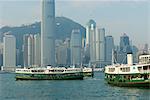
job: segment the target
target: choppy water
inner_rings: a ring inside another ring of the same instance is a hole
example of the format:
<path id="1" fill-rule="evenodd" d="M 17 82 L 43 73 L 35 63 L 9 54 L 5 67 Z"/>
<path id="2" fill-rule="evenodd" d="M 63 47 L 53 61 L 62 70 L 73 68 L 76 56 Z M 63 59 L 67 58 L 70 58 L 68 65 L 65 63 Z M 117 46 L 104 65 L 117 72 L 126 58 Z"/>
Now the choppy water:
<path id="1" fill-rule="evenodd" d="M 104 79 L 104 74 L 100 72 L 99 73 L 95 73 L 95 74 L 94 78 L 87 78 L 83 80 L 58 80 L 52 81 L 54 80 L 34 81 L 15 81 L 15 77 L 14 79 L 15 74 L 4 74 L 0 73 L 0 100 L 150 100 L 150 89 L 129 88 L 125 88 L 121 87 L 111 86 L 105 83 Z"/>

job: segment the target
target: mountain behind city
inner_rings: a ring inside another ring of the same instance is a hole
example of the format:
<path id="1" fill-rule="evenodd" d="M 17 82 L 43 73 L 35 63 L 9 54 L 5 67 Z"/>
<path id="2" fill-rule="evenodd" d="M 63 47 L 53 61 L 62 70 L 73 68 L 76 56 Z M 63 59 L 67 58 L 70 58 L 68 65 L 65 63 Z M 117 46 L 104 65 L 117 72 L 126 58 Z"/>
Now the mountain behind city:
<path id="1" fill-rule="evenodd" d="M 12 27 L 8 26 L 2 27 L 0 30 L 0 32 L 1 40 L 4 34 L 5 33 L 9 32 L 16 37 L 17 43 L 17 49 L 21 49 L 22 47 L 23 39 L 23 35 L 26 34 L 36 34 L 41 32 L 41 22 L 35 22 L 35 23 L 28 25 L 23 25 L 16 27 Z M 85 37 L 85 28 L 83 26 L 76 22 L 68 18 L 64 17 L 56 17 L 56 34 L 55 32 L 56 39 L 59 39 L 63 40 L 68 37 L 70 38 L 72 30 L 75 29 L 80 29 L 81 34 Z"/>

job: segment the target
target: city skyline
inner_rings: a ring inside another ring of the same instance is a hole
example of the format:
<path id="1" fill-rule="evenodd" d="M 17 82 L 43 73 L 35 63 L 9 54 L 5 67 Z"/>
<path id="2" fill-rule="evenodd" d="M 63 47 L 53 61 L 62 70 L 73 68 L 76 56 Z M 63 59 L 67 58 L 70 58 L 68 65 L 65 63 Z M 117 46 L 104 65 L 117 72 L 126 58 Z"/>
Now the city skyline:
<path id="1" fill-rule="evenodd" d="M 148 0 L 136 1 L 129 1 L 125 0 L 121 1 L 115 0 L 109 0 L 105 1 L 101 0 L 71 0 L 56 0 L 56 16 L 64 16 L 69 18 L 79 23 L 84 26 L 85 26 L 89 19 L 92 19 L 96 21 L 98 27 L 103 28 L 103 26 L 106 30 L 106 35 L 111 35 L 114 37 L 115 43 L 116 44 L 120 43 L 119 42 L 120 36 L 124 33 L 126 33 L 130 38 L 133 42 L 132 44 L 136 44 L 138 46 L 142 44 L 148 43 L 150 46 L 150 40 L 148 39 L 150 36 L 149 31 L 150 21 L 148 17 L 150 13 L 150 6 L 149 8 L 150 3 Z M 2 13 L 0 13 L 0 23 L 1 21 L 0 27 L 7 25 L 14 26 L 18 26 L 22 24 L 28 24 L 32 23 L 36 21 L 41 21 L 41 9 L 40 11 L 41 0 L 26 0 L 28 1 L 20 0 L 22 1 L 15 0 L 9 1 L 11 0 L 0 0 L 0 8 Z"/>

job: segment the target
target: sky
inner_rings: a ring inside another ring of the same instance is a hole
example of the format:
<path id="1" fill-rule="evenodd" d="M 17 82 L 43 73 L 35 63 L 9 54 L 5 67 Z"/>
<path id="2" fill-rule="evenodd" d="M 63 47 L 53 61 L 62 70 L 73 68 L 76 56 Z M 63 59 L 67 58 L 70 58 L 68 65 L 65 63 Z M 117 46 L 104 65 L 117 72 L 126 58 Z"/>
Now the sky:
<path id="1" fill-rule="evenodd" d="M 115 43 L 116 44 L 120 43 L 119 42 L 119 37 L 125 33 L 130 37 L 130 41 L 131 39 L 133 45 L 141 46 L 146 43 L 150 44 L 150 4 L 149 0 L 55 0 L 55 10 L 56 16 L 63 16 L 71 19 L 79 23 L 84 26 L 86 26 L 86 23 L 91 19 L 95 20 L 98 28 L 105 28 L 106 32 L 106 35 L 111 35 L 114 37 Z M 8 26 L 19 26 L 23 24 L 30 24 L 41 20 L 41 0 L 0 0 L 0 27 L 7 25 Z"/>

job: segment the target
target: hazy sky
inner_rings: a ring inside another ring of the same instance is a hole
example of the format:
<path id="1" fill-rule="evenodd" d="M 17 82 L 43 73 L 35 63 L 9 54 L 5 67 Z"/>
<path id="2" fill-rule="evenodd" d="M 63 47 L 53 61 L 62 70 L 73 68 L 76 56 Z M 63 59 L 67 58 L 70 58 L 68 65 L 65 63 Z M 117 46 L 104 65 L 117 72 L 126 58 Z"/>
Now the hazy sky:
<path id="1" fill-rule="evenodd" d="M 98 27 L 104 27 L 106 30 L 106 35 L 111 35 L 115 38 L 115 42 L 118 43 L 119 39 L 120 36 L 124 33 L 125 33 L 129 36 L 133 43 L 139 46 L 139 44 L 149 43 L 150 46 L 150 4 L 149 0 L 56 0 L 56 16 L 62 16 L 67 17 L 85 26 L 89 19 L 94 19 L 96 22 Z M 0 27 L 4 26 L 5 25 L 18 26 L 22 24 L 28 24 L 32 23 L 36 21 L 40 21 L 41 17 L 41 0 L 0 0 Z"/>

